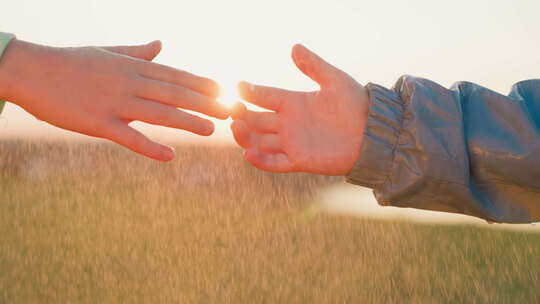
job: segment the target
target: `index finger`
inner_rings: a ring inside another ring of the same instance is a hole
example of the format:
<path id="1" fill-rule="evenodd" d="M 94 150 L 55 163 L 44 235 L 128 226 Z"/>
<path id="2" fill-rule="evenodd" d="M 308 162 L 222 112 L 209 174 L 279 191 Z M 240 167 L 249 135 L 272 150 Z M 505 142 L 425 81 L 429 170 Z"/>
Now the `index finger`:
<path id="1" fill-rule="evenodd" d="M 217 98 L 220 92 L 218 83 L 208 78 L 195 75 L 186 71 L 155 63 L 149 62 L 144 62 L 142 70 L 138 72 L 141 76 L 152 79 L 170 83 L 182 86 L 198 92 L 207 96 Z"/>
<path id="2" fill-rule="evenodd" d="M 293 102 L 303 97 L 303 92 L 290 91 L 282 89 L 264 86 L 255 85 L 243 81 L 238 84 L 239 95 L 245 100 L 260 107 L 274 111 L 279 112 L 283 104 L 289 102 Z"/>

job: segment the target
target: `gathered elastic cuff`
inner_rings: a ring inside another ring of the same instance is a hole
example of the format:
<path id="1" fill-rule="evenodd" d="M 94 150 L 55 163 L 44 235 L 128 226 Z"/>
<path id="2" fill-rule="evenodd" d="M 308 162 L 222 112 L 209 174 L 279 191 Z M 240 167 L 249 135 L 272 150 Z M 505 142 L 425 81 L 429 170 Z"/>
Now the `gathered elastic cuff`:
<path id="1" fill-rule="evenodd" d="M 15 35 L 7 33 L 0 32 L 0 59 L 1 59 L 4 52 L 7 47 L 11 41 L 12 40 L 15 38 Z M 0 113 L 1 113 L 4 107 L 5 103 L 4 101 L 0 100 Z"/>
<path id="2" fill-rule="evenodd" d="M 370 83 L 366 87 L 369 94 L 370 107 L 362 144 L 360 150 L 360 157 L 356 162 L 352 170 L 347 176 L 347 182 L 375 189 L 381 188 L 387 181 L 393 165 L 394 153 L 397 144 L 403 117 L 403 106 L 400 96 L 395 92 L 378 85 Z"/>

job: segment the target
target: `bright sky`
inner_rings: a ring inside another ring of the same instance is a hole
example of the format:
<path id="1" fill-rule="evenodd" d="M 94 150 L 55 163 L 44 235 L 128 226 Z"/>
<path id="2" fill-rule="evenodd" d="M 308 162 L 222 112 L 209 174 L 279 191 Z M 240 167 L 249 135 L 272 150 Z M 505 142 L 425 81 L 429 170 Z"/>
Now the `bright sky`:
<path id="1" fill-rule="evenodd" d="M 409 74 L 428 78 L 447 86 L 458 80 L 472 81 L 506 94 L 513 83 L 523 79 L 540 77 L 540 17 L 540 0 L 500 1 L 421 1 L 347 0 L 245 1 L 241 0 L 213 1 L 202 0 L 192 1 L 171 0 L 135 1 L 88 0 L 84 1 L 62 0 L 37 1 L 33 0 L 20 0 L 1 3 L 1 31 L 16 33 L 20 39 L 51 45 L 64 46 L 134 44 L 160 39 L 164 44 L 163 52 L 156 61 L 216 79 L 232 94 L 236 81 L 241 80 L 299 90 L 310 90 L 317 87 L 296 70 L 290 58 L 290 48 L 296 43 L 302 43 L 354 77 L 361 83 L 373 82 L 388 86 L 392 85 L 401 74 Z M 65 136 L 69 132 L 60 131 L 37 120 L 10 103 L 0 118 L 0 136 Z M 152 137 L 168 141 L 193 140 L 198 138 L 185 132 L 158 127 L 150 127 L 139 124 L 140 128 Z M 203 140 L 208 143 L 232 141 L 227 122 L 217 122 L 216 134 Z"/>

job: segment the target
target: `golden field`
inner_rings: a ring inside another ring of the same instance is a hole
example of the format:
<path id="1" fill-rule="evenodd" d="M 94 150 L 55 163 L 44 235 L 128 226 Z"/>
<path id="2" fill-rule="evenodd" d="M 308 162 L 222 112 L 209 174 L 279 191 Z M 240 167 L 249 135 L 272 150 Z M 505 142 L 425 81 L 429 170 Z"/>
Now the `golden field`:
<path id="1" fill-rule="evenodd" d="M 422 225 L 396 221 L 381 221 L 313 213 L 310 207 L 315 194 L 336 183 L 343 183 L 342 179 L 299 174 L 271 174 L 258 171 L 243 162 L 240 150 L 232 147 L 183 145 L 177 147 L 177 158 L 171 163 L 154 162 L 110 144 L 51 142 L 4 141 L 0 144 L 0 303 L 474 303 L 540 303 L 540 234 L 499 231 L 466 226 L 460 227 Z"/>

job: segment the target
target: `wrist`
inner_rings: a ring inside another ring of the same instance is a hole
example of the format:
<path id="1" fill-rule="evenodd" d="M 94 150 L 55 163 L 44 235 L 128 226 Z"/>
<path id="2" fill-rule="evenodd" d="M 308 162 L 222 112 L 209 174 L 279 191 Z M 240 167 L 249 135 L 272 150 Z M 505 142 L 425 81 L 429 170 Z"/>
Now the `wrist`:
<path id="1" fill-rule="evenodd" d="M 369 97 L 368 108 L 368 115 L 363 134 L 364 134 L 360 148 L 359 157 L 347 177 L 348 182 L 374 189 L 382 187 L 386 182 L 394 164 L 394 157 L 400 132 L 402 127 L 403 114 L 403 103 L 398 93 L 375 84 L 370 83 L 366 87 Z"/>
<path id="2" fill-rule="evenodd" d="M 348 159 L 347 170 L 345 170 L 344 175 L 348 175 L 353 169 L 356 163 L 360 156 L 361 152 L 361 147 L 363 143 L 365 130 L 368 118 L 369 110 L 369 93 L 367 89 L 360 85 L 360 88 L 357 96 L 354 100 L 355 106 L 355 111 L 354 111 L 356 119 L 355 118 L 354 124 L 356 125 L 355 130 L 355 134 L 351 138 L 351 143 L 350 147 L 351 155 Z"/>
<path id="3" fill-rule="evenodd" d="M 44 74 L 38 72 L 43 69 L 43 63 L 47 62 L 44 53 L 45 47 L 34 44 L 17 39 L 13 39 L 6 48 L 0 62 L 0 99 L 5 99 L 17 104 L 20 99 L 28 95 L 32 90 L 31 80 L 34 74 Z"/>
<path id="4" fill-rule="evenodd" d="M 19 52 L 19 40 L 13 38 L 6 47 L 0 60 L 0 99 L 5 99 L 10 100 L 12 97 L 12 88 L 17 76 L 13 72 L 14 66 L 16 66 L 18 61 L 17 57 Z"/>
<path id="5" fill-rule="evenodd" d="M 7 49 L 11 43 L 15 40 L 15 36 L 13 34 L 5 33 L 0 32 L 0 68 L 2 67 L 2 63 L 6 61 L 4 60 L 6 59 L 2 60 L 5 55 Z M 1 98 L 2 100 L 5 95 L 4 89 L 3 91 L 3 86 L 6 86 L 4 81 L 0 81 L 0 100 Z M 3 102 L 0 102 L 2 107 L 3 107 Z"/>

